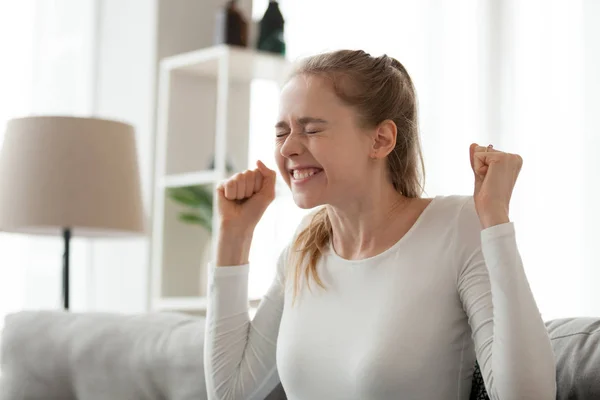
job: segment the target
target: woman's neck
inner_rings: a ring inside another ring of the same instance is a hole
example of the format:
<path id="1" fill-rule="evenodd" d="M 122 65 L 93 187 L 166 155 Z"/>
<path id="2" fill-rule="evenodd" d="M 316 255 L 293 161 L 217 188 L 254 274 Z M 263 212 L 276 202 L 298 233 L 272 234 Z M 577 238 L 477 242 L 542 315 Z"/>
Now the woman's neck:
<path id="1" fill-rule="evenodd" d="M 404 197 L 395 190 L 391 184 L 381 190 L 365 192 L 369 194 L 363 198 L 351 201 L 340 206 L 327 205 L 327 209 L 333 232 L 332 242 L 336 253 L 341 257 L 347 259 L 363 259 L 377 255 L 394 244 L 401 236 L 396 223 L 404 215 L 410 215 L 411 206 L 415 199 Z"/>

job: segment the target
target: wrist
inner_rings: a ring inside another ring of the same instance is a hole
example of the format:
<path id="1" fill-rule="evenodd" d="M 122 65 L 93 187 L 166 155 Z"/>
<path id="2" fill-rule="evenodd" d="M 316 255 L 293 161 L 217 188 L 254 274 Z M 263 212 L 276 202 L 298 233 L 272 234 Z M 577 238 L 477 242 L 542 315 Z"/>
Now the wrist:
<path id="1" fill-rule="evenodd" d="M 229 238 L 237 237 L 244 238 L 251 238 L 253 234 L 255 226 L 246 226 L 246 224 L 239 224 L 234 220 L 232 221 L 220 221 L 218 228 L 219 232 L 219 236 L 225 236 Z"/>
<path id="2" fill-rule="evenodd" d="M 241 230 L 220 230 L 218 236 L 218 242 L 216 258 L 216 266 L 229 266 L 244 265 L 249 263 L 249 256 L 252 239 L 252 232 L 249 232 Z"/>
<path id="3" fill-rule="evenodd" d="M 486 214 L 482 215 L 480 219 L 481 224 L 483 229 L 487 229 L 491 227 L 511 222 L 508 216 L 508 213 L 504 212 L 496 212 L 498 213 Z"/>

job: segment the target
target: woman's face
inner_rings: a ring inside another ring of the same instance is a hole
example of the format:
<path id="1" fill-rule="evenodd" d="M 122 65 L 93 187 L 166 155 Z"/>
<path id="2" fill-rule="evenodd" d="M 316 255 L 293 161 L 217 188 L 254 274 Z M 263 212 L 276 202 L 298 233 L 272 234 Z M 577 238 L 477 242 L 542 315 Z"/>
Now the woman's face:
<path id="1" fill-rule="evenodd" d="M 292 192 L 295 203 L 302 208 L 312 208 L 324 204 L 341 205 L 357 194 L 364 190 L 369 178 L 368 169 L 369 156 L 373 143 L 372 137 L 369 132 L 359 126 L 355 110 L 341 102 L 326 79 L 316 76 L 296 76 L 284 86 L 281 96 L 279 118 L 276 127 L 276 159 L 279 170 Z"/>

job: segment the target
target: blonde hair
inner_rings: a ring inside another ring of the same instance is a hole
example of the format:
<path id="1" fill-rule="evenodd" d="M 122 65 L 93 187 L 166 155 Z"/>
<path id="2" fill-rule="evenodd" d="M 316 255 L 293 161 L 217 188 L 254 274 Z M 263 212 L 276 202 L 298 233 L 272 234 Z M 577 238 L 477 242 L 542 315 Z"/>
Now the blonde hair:
<path id="1" fill-rule="evenodd" d="M 387 119 L 393 121 L 397 127 L 396 145 L 387 158 L 388 174 L 395 190 L 404 196 L 411 198 L 420 197 L 423 191 L 424 167 L 418 131 L 416 94 L 411 78 L 402 64 L 397 60 L 386 55 L 374 57 L 363 51 L 342 50 L 321 54 L 304 59 L 297 67 L 291 77 L 300 75 L 324 77 L 329 80 L 336 95 L 347 105 L 356 109 L 360 125 L 371 129 Z M 317 263 L 329 244 L 332 234 L 332 228 L 325 206 L 315 213 L 306 227 L 299 232 L 291 246 L 290 256 L 295 256 L 290 263 L 294 270 L 294 281 L 293 294 L 294 300 L 300 289 L 300 283 L 303 274 L 310 289 L 310 277 L 320 286 L 325 287 L 317 272 Z"/>

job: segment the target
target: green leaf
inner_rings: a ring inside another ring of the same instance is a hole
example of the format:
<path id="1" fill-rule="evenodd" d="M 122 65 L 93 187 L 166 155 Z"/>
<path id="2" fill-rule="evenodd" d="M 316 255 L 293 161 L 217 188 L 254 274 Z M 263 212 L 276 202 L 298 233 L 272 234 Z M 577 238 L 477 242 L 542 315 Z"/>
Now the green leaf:
<path id="1" fill-rule="evenodd" d="M 212 209 L 213 203 L 213 190 L 211 187 L 203 186 L 190 186 L 189 189 L 194 195 L 197 200 L 201 203 L 211 207 Z"/>
<path id="2" fill-rule="evenodd" d="M 199 225 L 205 228 L 210 234 L 212 231 L 212 220 L 204 215 L 199 213 L 183 212 L 179 214 L 179 219 L 183 222 L 191 224 Z"/>
<path id="3" fill-rule="evenodd" d="M 212 208 L 213 204 L 213 198 L 212 191 L 204 186 L 189 186 L 187 187 L 172 188 L 168 190 L 168 194 L 169 198 L 176 202 L 185 206 L 196 208 Z"/>
<path id="4" fill-rule="evenodd" d="M 187 188 L 173 188 L 168 190 L 168 194 L 169 198 L 180 204 L 191 207 L 198 207 L 200 203 L 192 191 Z"/>
<path id="5" fill-rule="evenodd" d="M 180 213 L 179 215 L 179 219 L 183 222 L 189 223 L 192 224 L 196 224 L 201 225 L 203 222 L 202 218 L 197 214 L 189 213 Z"/>
<path id="6" fill-rule="evenodd" d="M 189 209 L 179 214 L 179 220 L 186 223 L 200 225 L 212 233 L 213 201 L 213 195 L 211 187 L 207 186 L 197 185 L 184 187 L 172 188 L 168 190 L 168 195 L 170 199 Z"/>
<path id="7" fill-rule="evenodd" d="M 213 211 L 212 207 L 207 207 L 203 208 L 200 208 L 196 210 L 196 214 L 199 215 L 200 215 L 200 217 L 212 223 Z"/>

